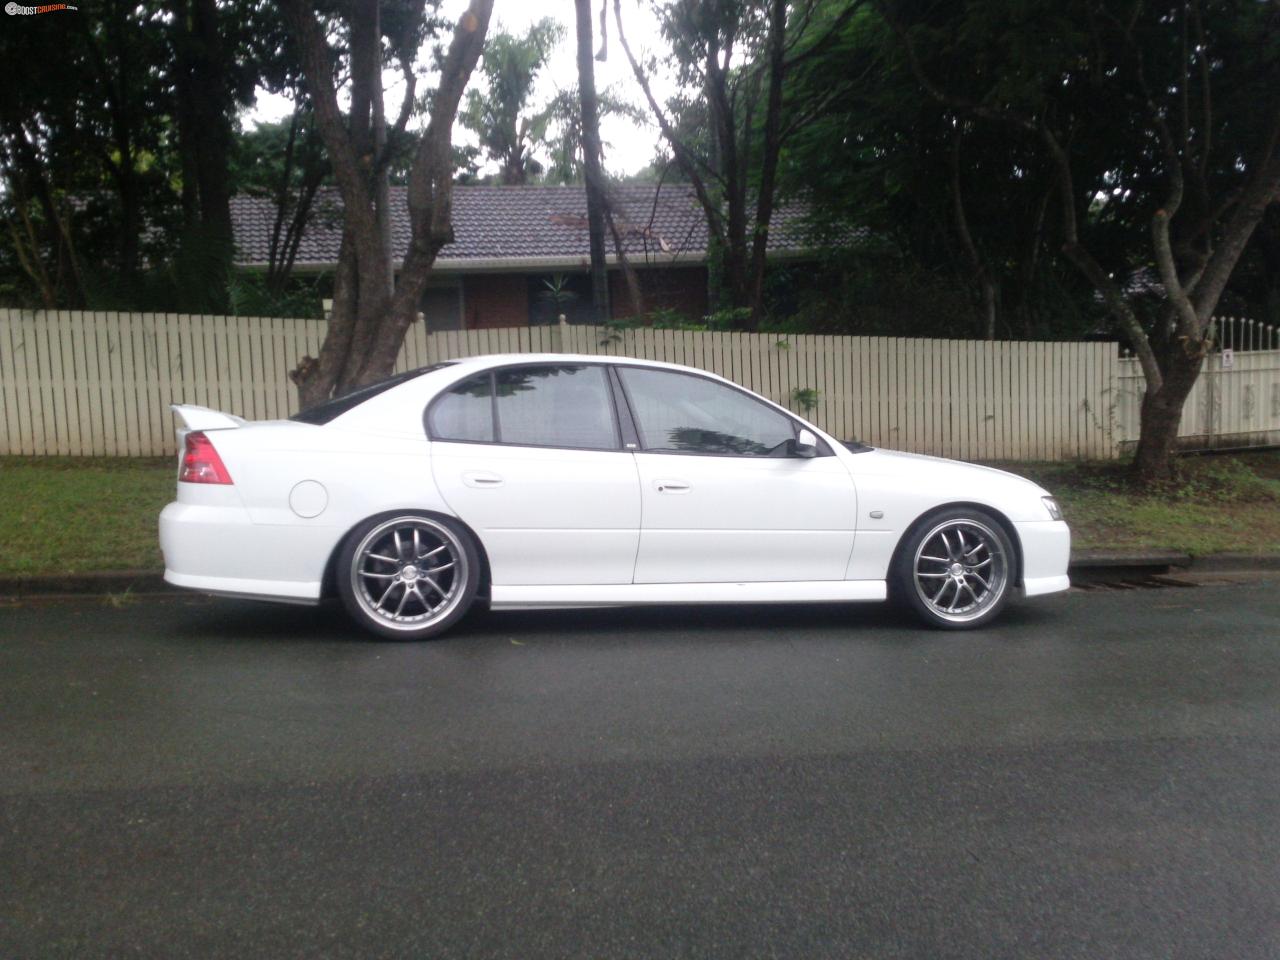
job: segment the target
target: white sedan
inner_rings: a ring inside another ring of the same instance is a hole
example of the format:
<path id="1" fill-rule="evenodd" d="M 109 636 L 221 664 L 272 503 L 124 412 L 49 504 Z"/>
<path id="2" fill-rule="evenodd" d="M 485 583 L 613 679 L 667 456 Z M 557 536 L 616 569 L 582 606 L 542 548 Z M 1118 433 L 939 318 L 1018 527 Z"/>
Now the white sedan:
<path id="1" fill-rule="evenodd" d="M 478 356 L 410 371 L 282 421 L 253 422 L 198 406 L 174 406 L 185 425 L 176 500 L 160 514 L 160 536 L 168 583 L 210 593 L 310 604 L 336 593 L 355 620 L 384 637 L 414 639 L 437 635 L 458 621 L 480 596 L 494 609 L 672 604 L 879 601 L 893 596 L 939 628 L 967 628 L 989 623 L 1015 593 L 1031 596 L 1066 590 L 1070 535 L 1055 500 L 1033 482 L 999 470 L 841 442 L 783 408 L 717 376 L 688 367 L 626 358 L 556 355 Z"/>

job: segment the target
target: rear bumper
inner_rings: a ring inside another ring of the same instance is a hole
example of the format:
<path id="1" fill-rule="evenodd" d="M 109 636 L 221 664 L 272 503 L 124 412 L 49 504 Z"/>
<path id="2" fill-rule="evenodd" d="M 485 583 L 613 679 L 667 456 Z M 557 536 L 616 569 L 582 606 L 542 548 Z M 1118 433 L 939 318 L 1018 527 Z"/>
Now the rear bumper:
<path id="1" fill-rule="evenodd" d="M 207 592 L 290 602 L 315 602 L 321 598 L 323 574 L 336 534 L 332 528 L 254 524 L 242 506 L 229 504 L 210 505 L 173 502 L 164 508 L 159 519 L 159 537 L 165 564 L 165 581 L 176 586 Z"/>
<path id="2" fill-rule="evenodd" d="M 1068 525 L 1061 520 L 1014 523 L 1022 548 L 1022 592 L 1024 596 L 1035 596 L 1064 591 L 1070 586 L 1067 570 L 1070 557 L 1070 533 Z"/>

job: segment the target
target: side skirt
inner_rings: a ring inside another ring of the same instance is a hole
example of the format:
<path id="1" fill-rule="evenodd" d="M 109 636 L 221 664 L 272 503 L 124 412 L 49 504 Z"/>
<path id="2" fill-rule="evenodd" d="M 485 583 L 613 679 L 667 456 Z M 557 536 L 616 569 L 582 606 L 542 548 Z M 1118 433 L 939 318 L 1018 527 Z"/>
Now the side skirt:
<path id="1" fill-rule="evenodd" d="M 620 606 L 658 604 L 783 603 L 882 601 L 888 596 L 884 580 L 858 580 L 854 581 L 810 581 L 743 583 L 708 583 L 533 586 L 492 585 L 490 604 L 492 609 L 515 609 Z"/>

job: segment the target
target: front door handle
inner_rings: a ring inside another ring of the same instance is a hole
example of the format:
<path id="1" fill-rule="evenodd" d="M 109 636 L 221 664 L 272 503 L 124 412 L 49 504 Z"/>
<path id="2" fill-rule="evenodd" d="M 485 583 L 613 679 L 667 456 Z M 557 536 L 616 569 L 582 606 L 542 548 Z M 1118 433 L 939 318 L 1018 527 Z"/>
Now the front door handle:
<path id="1" fill-rule="evenodd" d="M 504 481 L 502 477 L 494 473 L 478 471 L 470 471 L 463 474 L 463 481 L 465 485 L 475 488 L 488 488 L 497 487 L 503 485 Z"/>
<path id="2" fill-rule="evenodd" d="M 691 486 L 688 481 L 677 479 L 661 479 L 655 481 L 656 490 L 660 493 L 680 494 L 689 492 Z"/>

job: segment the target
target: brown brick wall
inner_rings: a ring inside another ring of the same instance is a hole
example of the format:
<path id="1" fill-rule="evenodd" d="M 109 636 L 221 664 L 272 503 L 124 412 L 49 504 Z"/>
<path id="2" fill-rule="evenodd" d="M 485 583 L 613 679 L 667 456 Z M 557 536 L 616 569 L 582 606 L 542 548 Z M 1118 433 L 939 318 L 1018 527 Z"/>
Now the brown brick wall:
<path id="1" fill-rule="evenodd" d="M 466 329 L 494 327 L 525 326 L 530 322 L 529 278 L 521 274 L 486 274 L 465 277 L 463 281 L 463 311 Z M 672 309 L 695 321 L 707 313 L 707 277 L 705 266 L 641 268 L 637 271 L 646 310 Z M 626 318 L 635 315 L 626 281 L 621 271 L 611 270 L 609 276 L 612 313 L 615 318 Z"/>
<path id="2" fill-rule="evenodd" d="M 489 275 L 467 276 L 464 281 L 464 299 L 463 310 L 467 329 L 494 327 L 527 326 L 529 321 L 528 280 L 523 274 L 490 274 Z"/>
<path id="3" fill-rule="evenodd" d="M 688 320 L 696 321 L 707 313 L 707 275 L 705 267 L 656 267 L 637 269 L 645 310 L 671 309 L 678 311 Z M 613 317 L 620 319 L 630 317 L 635 313 L 626 281 L 621 271 L 610 271 L 610 297 Z"/>

